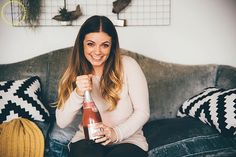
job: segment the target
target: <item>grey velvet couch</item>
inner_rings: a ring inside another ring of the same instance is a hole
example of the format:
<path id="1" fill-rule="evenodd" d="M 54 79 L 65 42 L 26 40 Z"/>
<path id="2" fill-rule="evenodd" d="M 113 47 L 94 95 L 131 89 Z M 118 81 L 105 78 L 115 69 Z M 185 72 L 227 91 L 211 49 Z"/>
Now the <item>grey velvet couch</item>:
<path id="1" fill-rule="evenodd" d="M 143 128 L 144 132 L 149 144 L 149 157 L 154 157 L 158 156 L 163 157 L 194 156 L 236 156 L 236 137 L 225 137 L 221 135 L 213 128 L 194 118 L 176 118 L 177 110 L 184 101 L 198 93 L 207 87 L 219 87 L 227 89 L 236 87 L 236 67 L 221 65 L 182 65 L 155 60 L 133 52 L 123 50 L 123 53 L 131 56 L 137 60 L 144 72 L 148 82 L 151 114 L 149 122 Z M 57 86 L 58 80 L 66 65 L 68 56 L 73 48 L 69 47 L 64 49 L 56 50 L 28 60 L 12 64 L 0 65 L 0 81 L 7 80 L 15 80 L 25 78 L 36 75 L 39 76 L 42 84 L 43 98 L 44 103 L 50 111 L 51 115 L 51 119 L 50 124 L 45 124 L 36 122 L 43 132 L 46 140 L 45 156 L 66 156 L 67 151 L 67 145 L 75 130 L 76 124 L 70 126 L 64 129 L 60 129 L 56 126 L 54 114 L 55 109 L 49 105 L 57 100 Z M 59 148 L 59 155 L 48 148 Z M 77 117 L 81 117 L 80 113 Z"/>

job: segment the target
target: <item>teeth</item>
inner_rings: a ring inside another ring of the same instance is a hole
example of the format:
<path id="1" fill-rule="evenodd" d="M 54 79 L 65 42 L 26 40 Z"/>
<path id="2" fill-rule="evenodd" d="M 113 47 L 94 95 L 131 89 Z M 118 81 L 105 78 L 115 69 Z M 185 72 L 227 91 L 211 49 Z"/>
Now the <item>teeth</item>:
<path id="1" fill-rule="evenodd" d="M 93 59 L 96 60 L 100 60 L 102 58 L 100 57 L 96 57 L 92 56 Z"/>

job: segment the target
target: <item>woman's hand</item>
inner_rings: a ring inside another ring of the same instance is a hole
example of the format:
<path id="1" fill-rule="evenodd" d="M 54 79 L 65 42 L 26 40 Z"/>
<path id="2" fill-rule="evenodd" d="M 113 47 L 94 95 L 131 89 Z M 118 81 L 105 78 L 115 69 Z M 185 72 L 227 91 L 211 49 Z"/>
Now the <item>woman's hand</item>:
<path id="1" fill-rule="evenodd" d="M 102 123 L 99 127 L 101 131 L 96 133 L 97 136 L 101 136 L 102 137 L 97 139 L 96 138 L 95 143 L 101 143 L 102 145 L 106 145 L 111 143 L 115 143 L 117 140 L 117 136 L 113 128 L 107 126 L 103 124 Z"/>
<path id="2" fill-rule="evenodd" d="M 77 76 L 76 81 L 76 91 L 78 95 L 83 96 L 85 91 L 88 90 L 92 90 L 92 74 L 88 74 L 90 75 L 83 75 Z"/>

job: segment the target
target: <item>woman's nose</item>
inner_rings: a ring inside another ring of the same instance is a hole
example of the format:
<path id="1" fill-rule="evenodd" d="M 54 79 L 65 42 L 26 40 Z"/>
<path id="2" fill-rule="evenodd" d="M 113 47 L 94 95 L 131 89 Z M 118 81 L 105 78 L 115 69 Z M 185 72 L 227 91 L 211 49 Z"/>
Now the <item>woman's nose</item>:
<path id="1" fill-rule="evenodd" d="M 95 49 L 94 53 L 96 54 L 100 54 L 101 53 L 101 49 L 100 46 L 96 46 Z"/>

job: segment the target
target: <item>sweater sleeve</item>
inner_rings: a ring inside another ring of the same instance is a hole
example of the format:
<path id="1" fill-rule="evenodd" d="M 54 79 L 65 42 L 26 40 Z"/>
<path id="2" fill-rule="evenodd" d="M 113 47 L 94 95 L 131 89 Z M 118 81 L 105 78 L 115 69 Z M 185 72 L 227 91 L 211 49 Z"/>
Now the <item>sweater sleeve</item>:
<path id="1" fill-rule="evenodd" d="M 148 121 L 150 114 L 149 101 L 148 88 L 146 79 L 144 74 L 142 70 L 138 64 L 135 60 L 129 57 L 126 57 L 123 63 L 124 69 L 124 73 L 127 77 L 128 88 L 128 92 L 133 106 L 133 112 L 127 120 L 114 128 L 115 131 L 118 137 L 118 141 L 121 141 L 131 136 L 137 131 L 142 128 L 144 124 Z"/>
<path id="2" fill-rule="evenodd" d="M 79 96 L 74 90 L 70 95 L 69 97 L 66 101 L 63 107 L 59 109 L 57 107 L 56 112 L 56 120 L 57 124 L 60 128 L 64 128 L 70 124 L 73 120 L 75 117 L 77 113 L 81 108 L 82 107 L 83 97 Z"/>

